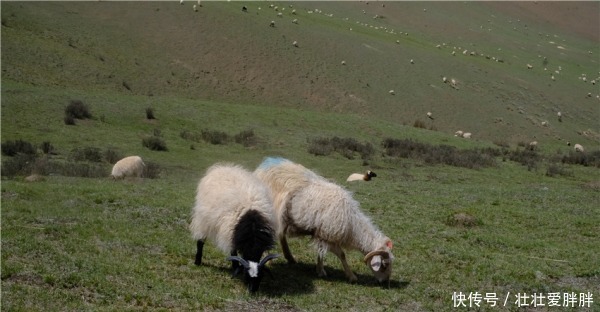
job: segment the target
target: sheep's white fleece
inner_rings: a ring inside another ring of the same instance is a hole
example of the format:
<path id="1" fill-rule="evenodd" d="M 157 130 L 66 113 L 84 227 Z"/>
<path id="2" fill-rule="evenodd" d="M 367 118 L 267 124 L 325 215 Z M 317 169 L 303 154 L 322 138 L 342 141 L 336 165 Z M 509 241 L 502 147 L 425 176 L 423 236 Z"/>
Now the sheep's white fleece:
<path id="1" fill-rule="evenodd" d="M 191 222 L 189 228 L 195 240 L 209 239 L 219 249 L 225 254 L 229 255 L 233 248 L 233 231 L 241 216 L 247 211 L 252 209 L 258 211 L 274 225 L 275 219 L 273 211 L 270 191 L 259 179 L 250 172 L 238 165 L 226 164 L 217 164 L 210 167 L 198 185 L 195 205 L 193 209 Z"/>
<path id="2" fill-rule="evenodd" d="M 122 159 L 117 162 L 113 167 L 111 174 L 112 177 L 116 179 L 124 178 L 129 176 L 134 177 L 141 177 L 144 171 L 145 165 L 141 157 L 137 156 L 130 156 Z"/>

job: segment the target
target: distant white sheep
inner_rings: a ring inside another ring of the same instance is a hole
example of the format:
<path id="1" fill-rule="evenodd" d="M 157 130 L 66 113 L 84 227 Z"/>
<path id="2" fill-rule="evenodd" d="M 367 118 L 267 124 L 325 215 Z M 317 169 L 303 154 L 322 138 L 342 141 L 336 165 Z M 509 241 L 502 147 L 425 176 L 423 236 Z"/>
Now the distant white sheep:
<path id="1" fill-rule="evenodd" d="M 379 282 L 389 281 L 392 269 L 392 241 L 374 226 L 369 218 L 362 213 L 359 203 L 353 199 L 351 193 L 300 165 L 283 158 L 267 158 L 254 172 L 271 190 L 275 209 L 278 221 L 278 234 L 284 255 L 290 264 L 296 262 L 289 249 L 286 236 L 311 235 L 318 248 L 317 267 L 318 276 L 326 276 L 323 263 L 324 257 L 329 250 L 340 259 L 347 278 L 352 282 L 358 280 L 346 261 L 344 249 L 357 249 L 363 253 L 365 262 L 371 269 Z"/>
<path id="2" fill-rule="evenodd" d="M 275 21 L 271 21 L 269 26 L 271 27 L 275 27 Z"/>
<path id="3" fill-rule="evenodd" d="M 362 174 L 358 173 L 354 173 L 349 176 L 346 181 L 348 182 L 355 181 L 370 181 L 373 177 L 377 177 L 377 174 L 370 170 L 369 169 L 366 173 Z"/>
<path id="4" fill-rule="evenodd" d="M 462 137 L 466 139 L 470 139 L 472 135 L 472 133 L 468 132 L 464 132 L 466 133 L 463 133 Z"/>
<path id="5" fill-rule="evenodd" d="M 533 141 L 529 143 L 529 150 L 536 150 L 537 148 L 538 143 L 537 141 Z"/>
<path id="6" fill-rule="evenodd" d="M 298 47 L 299 46 L 297 41 L 293 41 L 293 43 L 292 43 L 294 47 Z"/>
<path id="7" fill-rule="evenodd" d="M 389 93 L 391 95 L 395 95 L 395 91 L 394 90 L 390 90 Z"/>
<path id="8" fill-rule="evenodd" d="M 584 152 L 584 148 L 583 146 L 579 144 L 575 144 L 574 147 L 575 152 L 579 152 L 583 153 Z"/>
<path id="9" fill-rule="evenodd" d="M 427 114 L 426 114 L 429 119 L 434 120 L 434 118 L 431 112 L 427 112 Z"/>
<path id="10" fill-rule="evenodd" d="M 457 137 L 463 137 L 464 132 L 461 130 L 459 130 L 455 132 L 454 136 Z"/>
<path id="11" fill-rule="evenodd" d="M 144 171 L 145 165 L 141 157 L 137 156 L 130 156 L 122 159 L 115 163 L 112 170 L 111 175 L 112 179 L 122 179 L 126 177 L 138 177 L 138 178 L 142 177 Z"/>
<path id="12" fill-rule="evenodd" d="M 235 274 L 242 268 L 250 293 L 258 290 L 264 271 L 265 263 L 278 256 L 274 255 L 268 255 L 261 260 L 263 253 L 275 247 L 275 217 L 269 189 L 250 172 L 240 166 L 227 164 L 217 164 L 210 167 L 198 184 L 195 203 L 189 227 L 192 237 L 197 242 L 197 250 L 195 260 L 195 265 L 201 265 L 205 239 L 209 240 L 226 255 L 231 255 L 226 259 L 232 262 L 232 268 Z M 238 251 L 242 257 L 237 257 Z"/>
<path id="13" fill-rule="evenodd" d="M 557 112 L 558 121 L 561 122 L 562 122 L 562 114 L 559 110 L 559 112 Z"/>

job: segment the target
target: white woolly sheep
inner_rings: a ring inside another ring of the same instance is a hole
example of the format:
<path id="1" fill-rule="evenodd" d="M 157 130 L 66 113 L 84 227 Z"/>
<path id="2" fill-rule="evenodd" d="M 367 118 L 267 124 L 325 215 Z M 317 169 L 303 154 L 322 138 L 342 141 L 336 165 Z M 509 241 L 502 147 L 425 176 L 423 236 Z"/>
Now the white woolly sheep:
<path id="1" fill-rule="evenodd" d="M 210 167 L 198 184 L 195 204 L 192 210 L 192 218 L 189 227 L 193 238 L 197 243 L 197 252 L 195 258 L 195 265 L 201 265 L 204 243 L 206 239 L 210 240 L 217 248 L 227 255 L 232 255 L 225 259 L 232 261 L 232 267 L 235 276 L 242 268 L 250 292 L 257 292 L 264 273 L 266 262 L 278 256 L 270 254 L 261 260 L 263 253 L 275 246 L 275 218 L 269 189 L 250 172 L 240 166 L 227 164 L 217 164 Z M 238 251 L 242 257 L 237 257 Z"/>
<path id="2" fill-rule="evenodd" d="M 365 255 L 364 261 L 371 269 L 379 282 L 389 281 L 392 269 L 392 241 L 374 226 L 369 218 L 362 213 L 359 203 L 353 199 L 351 193 L 300 165 L 283 158 L 266 158 L 260 166 L 253 172 L 271 189 L 275 211 L 278 221 L 278 235 L 284 255 L 289 263 L 296 262 L 289 249 L 286 236 L 311 235 L 318 249 L 317 266 L 317 272 L 319 276 L 327 276 L 322 263 L 327 251 L 331 251 L 340 259 L 346 275 L 351 282 L 356 282 L 357 278 L 347 263 L 343 249 L 356 249 Z"/>
<path id="3" fill-rule="evenodd" d="M 294 19 L 293 18 L 292 23 L 297 24 L 298 24 L 298 20 L 296 19 Z"/>
<path id="4" fill-rule="evenodd" d="M 122 159 L 115 163 L 112 170 L 111 175 L 112 179 L 121 179 L 127 177 L 138 177 L 138 178 L 142 177 L 145 165 L 141 157 L 137 156 L 130 156 Z"/>
<path id="5" fill-rule="evenodd" d="M 559 112 L 557 112 L 558 121 L 561 122 L 562 122 L 562 114 L 559 110 Z"/>
<path id="6" fill-rule="evenodd" d="M 271 21 L 270 23 L 270 27 L 275 27 L 275 21 Z"/>
<path id="7" fill-rule="evenodd" d="M 390 90 L 389 93 L 391 95 L 395 95 L 395 91 L 394 90 Z"/>
<path id="8" fill-rule="evenodd" d="M 455 132 L 454 136 L 459 137 L 463 137 L 463 131 L 461 130 L 459 130 Z"/>
<path id="9" fill-rule="evenodd" d="M 193 9 L 196 13 L 198 10 L 198 8 L 196 4 L 193 5 Z"/>
<path id="10" fill-rule="evenodd" d="M 370 181 L 373 177 L 377 177 L 377 174 L 370 170 L 369 169 L 366 173 L 362 174 L 358 173 L 354 173 L 349 176 L 346 181 L 348 182 L 355 181 Z"/>
<path id="11" fill-rule="evenodd" d="M 466 139 L 470 139 L 472 135 L 472 133 L 468 132 L 464 132 L 462 136 L 462 137 Z"/>
<path id="12" fill-rule="evenodd" d="M 293 41 L 293 43 L 292 43 L 294 47 L 298 47 L 298 42 L 297 41 Z"/>
<path id="13" fill-rule="evenodd" d="M 575 144 L 574 147 L 575 152 L 579 152 L 583 153 L 584 152 L 584 148 L 583 146 L 579 144 Z"/>
<path id="14" fill-rule="evenodd" d="M 428 118 L 433 120 L 434 118 L 431 112 L 427 112 L 427 116 Z"/>

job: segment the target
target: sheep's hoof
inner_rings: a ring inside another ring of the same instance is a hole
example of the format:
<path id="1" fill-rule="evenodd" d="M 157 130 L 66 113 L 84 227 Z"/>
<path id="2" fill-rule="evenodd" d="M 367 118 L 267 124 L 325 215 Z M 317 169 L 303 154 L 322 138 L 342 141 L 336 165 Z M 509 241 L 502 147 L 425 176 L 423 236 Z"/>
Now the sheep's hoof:
<path id="1" fill-rule="evenodd" d="M 324 269 L 320 270 L 317 270 L 318 277 L 324 278 L 328 276 L 327 275 Z"/>

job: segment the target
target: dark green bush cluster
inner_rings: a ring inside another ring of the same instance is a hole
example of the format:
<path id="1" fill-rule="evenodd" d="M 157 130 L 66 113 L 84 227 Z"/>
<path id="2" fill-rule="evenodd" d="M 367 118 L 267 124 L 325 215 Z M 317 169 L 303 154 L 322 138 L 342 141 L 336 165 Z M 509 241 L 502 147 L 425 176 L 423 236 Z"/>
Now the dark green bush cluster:
<path id="1" fill-rule="evenodd" d="M 108 147 L 104 152 L 104 160 L 107 162 L 111 164 L 115 164 L 118 161 L 123 158 L 123 155 L 116 150 L 116 149 Z"/>
<path id="2" fill-rule="evenodd" d="M 146 161 L 144 171 L 142 176 L 145 178 L 154 179 L 158 178 L 162 170 L 159 164 L 158 163 Z"/>
<path id="3" fill-rule="evenodd" d="M 232 137 L 228 133 L 221 131 L 217 130 L 203 129 L 200 133 L 194 132 L 188 130 L 184 130 L 180 132 L 180 137 L 186 140 L 195 142 L 199 142 L 203 141 L 215 145 L 223 145 L 227 144 L 232 141 L 233 141 L 246 147 L 254 146 L 259 143 L 259 138 L 252 129 L 242 131 Z"/>
<path id="4" fill-rule="evenodd" d="M 201 132 L 201 138 L 205 141 L 211 144 L 216 145 L 222 145 L 227 144 L 230 139 L 229 135 L 223 131 L 215 130 L 203 129 Z"/>
<path id="5" fill-rule="evenodd" d="M 156 151 L 168 151 L 168 149 L 166 145 L 166 143 L 161 137 L 157 136 L 153 135 L 155 136 L 149 136 L 143 139 L 142 142 L 143 146 L 151 150 Z"/>
<path id="6" fill-rule="evenodd" d="M 146 119 L 151 120 L 156 119 L 154 115 L 154 111 L 153 108 L 149 107 L 147 107 L 145 113 L 146 111 Z"/>
<path id="7" fill-rule="evenodd" d="M 413 127 L 418 128 L 426 129 L 427 128 L 425 122 L 424 122 L 421 120 L 417 119 L 413 124 Z"/>
<path id="8" fill-rule="evenodd" d="M 501 151 L 493 148 L 483 149 L 460 150 L 454 147 L 446 145 L 433 145 L 414 141 L 410 139 L 395 139 L 387 138 L 382 143 L 387 156 L 404 158 L 417 159 L 433 165 L 438 164 L 444 164 L 452 166 L 468 168 L 472 169 L 477 168 L 491 167 L 496 165 L 495 157 L 501 154 Z"/>
<path id="9" fill-rule="evenodd" d="M 70 125 L 76 125 L 76 119 L 87 119 L 92 118 L 91 114 L 88 107 L 80 100 L 71 100 L 65 109 L 65 116 L 64 120 L 65 124 Z"/>
<path id="10" fill-rule="evenodd" d="M 561 160 L 562 163 L 570 164 L 574 164 L 586 166 L 592 166 L 600 168 L 600 150 L 589 152 L 584 153 L 572 151 L 570 151 L 568 155 L 564 155 Z"/>
<path id="11" fill-rule="evenodd" d="M 2 175 L 10 177 L 23 175 L 22 176 L 33 174 L 46 175 L 55 174 L 64 176 L 83 177 L 95 178 L 108 176 L 108 169 L 106 164 L 99 163 L 79 162 L 68 162 L 54 161 L 48 156 L 37 157 L 34 155 L 19 154 L 14 157 L 4 160 L 2 164 Z"/>
<path id="12" fill-rule="evenodd" d="M 547 176 L 551 177 L 560 176 L 572 176 L 573 172 L 572 171 L 567 169 L 565 166 L 554 163 L 550 163 L 547 168 L 546 175 Z"/>
<path id="13" fill-rule="evenodd" d="M 508 156 L 509 160 L 523 164 L 521 165 L 527 166 L 528 170 L 536 169 L 538 166 L 538 162 L 543 159 L 537 151 L 529 149 L 527 146 L 523 149 L 518 148 L 508 152 Z"/>
<path id="14" fill-rule="evenodd" d="M 353 138 L 340 138 L 336 136 L 332 138 L 316 138 L 309 140 L 308 152 L 317 156 L 325 156 L 329 155 L 333 152 L 336 152 L 349 159 L 354 159 L 356 153 L 358 153 L 363 160 L 369 160 L 375 154 L 375 148 L 370 142 L 361 143 L 357 140 Z"/>
<path id="15" fill-rule="evenodd" d="M 36 154 L 36 149 L 33 144 L 29 142 L 19 139 L 20 140 L 6 141 L 1 144 L 2 155 L 9 156 L 14 156 L 18 154 L 23 154 L 32 155 Z"/>
<path id="16" fill-rule="evenodd" d="M 71 151 L 70 159 L 74 161 L 81 161 L 98 162 L 102 162 L 103 156 L 100 148 L 92 147 L 79 147 L 81 148 L 76 148 Z"/>

